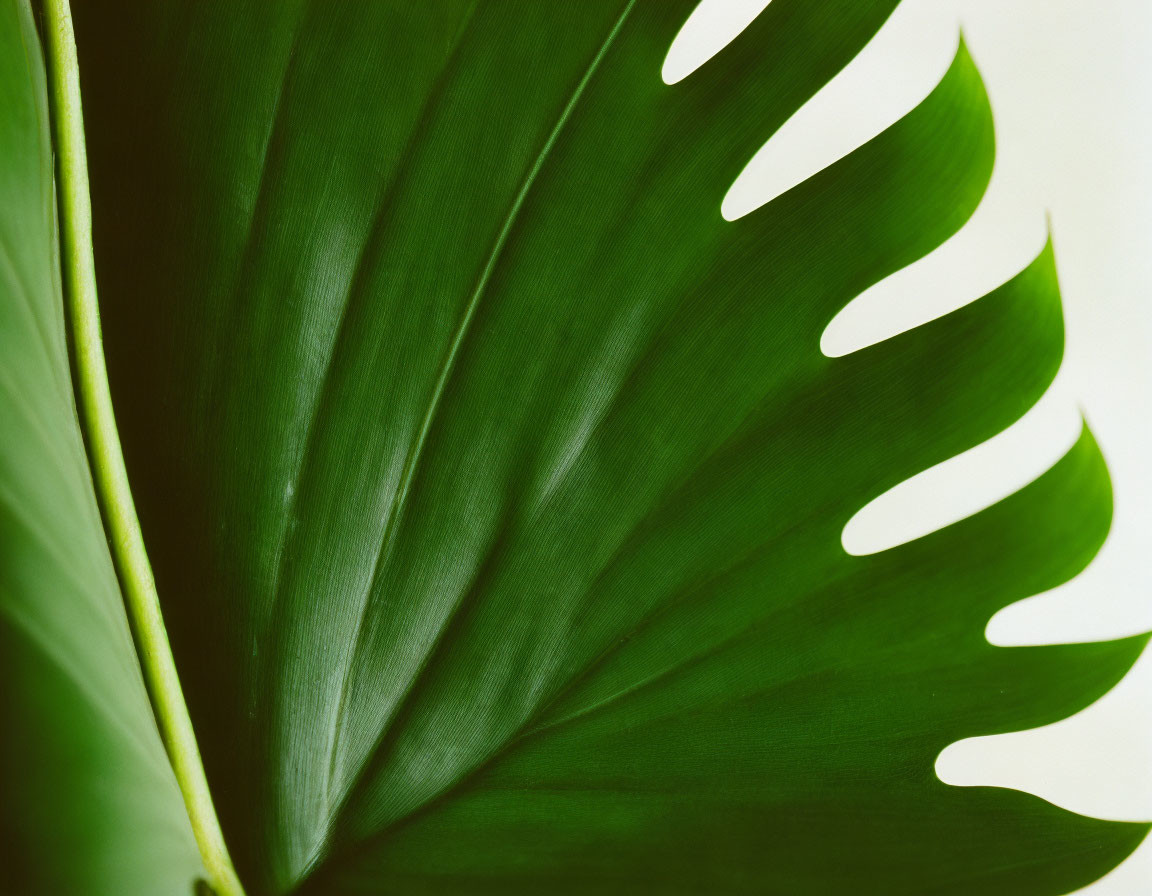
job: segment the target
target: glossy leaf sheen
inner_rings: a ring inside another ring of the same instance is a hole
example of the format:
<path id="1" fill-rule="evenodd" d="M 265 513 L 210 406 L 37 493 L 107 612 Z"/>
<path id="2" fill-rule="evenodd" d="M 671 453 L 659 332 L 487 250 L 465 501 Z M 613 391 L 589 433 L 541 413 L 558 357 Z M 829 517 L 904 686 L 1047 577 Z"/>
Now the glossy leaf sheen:
<path id="1" fill-rule="evenodd" d="M 1019 792 L 946 788 L 932 773 L 936 753 L 957 738 L 1044 724 L 1084 706 L 1120 679 L 1145 642 L 997 650 L 982 635 L 995 609 L 1066 580 L 1088 563 L 1107 533 L 1111 509 L 1107 472 L 1090 434 L 1044 477 L 993 508 L 914 543 L 865 558 L 845 554 L 839 533 L 856 509 L 894 484 L 999 432 L 1036 401 L 1058 368 L 1064 336 L 1051 251 L 999 290 L 940 320 L 841 359 L 819 353 L 821 329 L 857 293 L 939 245 L 971 215 L 991 174 L 994 137 L 985 93 L 965 50 L 924 104 L 864 147 L 742 220 L 723 221 L 720 198 L 755 149 L 865 44 L 895 0 L 775 0 L 734 44 L 671 88 L 658 77 L 666 50 L 692 6 L 687 0 L 325 3 L 88 0 L 75 9 L 92 173 L 96 249 L 112 385 L 130 472 L 179 667 L 229 844 L 250 893 L 697 893 L 1060 894 L 1094 879 L 1132 850 L 1147 828 L 1081 819 Z"/>

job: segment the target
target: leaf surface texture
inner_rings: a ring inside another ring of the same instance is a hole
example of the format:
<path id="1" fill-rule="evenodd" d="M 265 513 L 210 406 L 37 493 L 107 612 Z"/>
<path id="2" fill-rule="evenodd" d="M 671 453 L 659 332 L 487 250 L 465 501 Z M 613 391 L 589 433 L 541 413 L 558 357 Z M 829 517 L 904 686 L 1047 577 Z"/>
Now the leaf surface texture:
<path id="1" fill-rule="evenodd" d="M 75 9 L 88 128 L 102 312 L 121 435 L 176 657 L 230 847 L 251 893 L 709 893 L 1060 894 L 1093 880 L 1134 849 L 1147 828 L 1081 819 L 1019 792 L 946 788 L 932 773 L 937 752 L 958 738 L 1045 724 L 1087 705 L 1124 675 L 1144 641 L 998 650 L 982 634 L 993 611 L 1075 576 L 1104 541 L 1112 510 L 1107 471 L 1089 432 L 1049 473 L 999 505 L 913 543 L 865 558 L 846 555 L 839 534 L 854 511 L 893 485 L 1000 432 L 1036 401 L 1059 367 L 1064 335 L 1051 249 L 1002 288 L 941 319 L 841 359 L 820 354 L 822 328 L 855 295 L 938 246 L 965 222 L 984 193 L 994 156 L 991 114 L 978 74 L 963 46 L 941 84 L 909 115 L 834 165 L 735 223 L 721 219 L 720 199 L 752 153 L 867 42 L 895 7 L 893 0 L 775 0 L 730 46 L 676 86 L 659 80 L 664 54 L 693 5 L 688 0 L 312 3 L 90 0 Z"/>

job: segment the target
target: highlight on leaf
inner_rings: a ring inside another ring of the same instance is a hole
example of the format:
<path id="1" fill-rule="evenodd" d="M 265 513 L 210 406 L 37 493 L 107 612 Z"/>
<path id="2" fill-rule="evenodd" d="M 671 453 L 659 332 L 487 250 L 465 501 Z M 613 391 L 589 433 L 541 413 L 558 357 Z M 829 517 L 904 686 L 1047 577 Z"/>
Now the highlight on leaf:
<path id="1" fill-rule="evenodd" d="M 1094 881 L 1136 848 L 1148 826 L 1086 819 L 1014 790 L 946 787 L 932 771 L 937 755 L 955 740 L 1044 724 L 1084 708 L 1124 676 L 1146 640 L 996 649 L 982 635 L 993 612 L 1077 575 L 1102 545 L 1112 516 L 1108 471 L 1090 432 L 1038 480 L 981 512 L 905 544 L 854 557 L 840 543 L 848 520 L 888 489 L 1002 432 L 1039 399 L 1060 366 L 1064 336 L 1052 246 L 1003 286 L 953 313 L 839 358 L 820 352 L 821 333 L 854 297 L 938 247 L 967 222 L 987 188 L 994 157 L 993 119 L 979 73 L 962 41 L 943 80 L 915 109 L 845 157 L 736 221 L 723 219 L 720 201 L 754 152 L 860 51 L 887 19 L 897 0 L 773 0 L 739 35 L 691 73 L 666 85 L 661 68 L 695 0 L 307 3 L 99 0 L 45 3 L 39 37 L 29 0 L 0 0 L 0 509 L 0 609 L 4 690 L 4 820 L 21 892 L 265 894 L 706 893 L 1061 894 Z M 122 464 L 164 619 L 143 627 L 106 487 L 109 464 Z M 104 356 L 67 351 L 78 305 L 96 320 L 95 283 L 75 284 L 76 252 L 94 251 Z M 89 385 L 107 376 L 122 456 L 95 451 Z M 62 103 L 47 84 L 78 83 L 85 116 L 79 155 L 60 152 Z M 68 200 L 87 179 L 92 204 L 90 236 Z M 178 687 L 158 687 L 155 657 L 171 651 Z M 74 16 L 78 68 L 61 37 Z"/>

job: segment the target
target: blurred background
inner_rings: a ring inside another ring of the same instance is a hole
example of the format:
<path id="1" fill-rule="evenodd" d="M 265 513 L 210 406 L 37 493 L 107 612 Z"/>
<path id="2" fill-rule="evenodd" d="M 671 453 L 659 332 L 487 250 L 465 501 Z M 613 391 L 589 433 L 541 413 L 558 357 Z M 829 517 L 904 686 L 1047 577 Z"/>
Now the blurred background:
<path id="1" fill-rule="evenodd" d="M 932 255 L 864 293 L 830 323 L 821 344 L 827 354 L 840 355 L 893 335 L 976 299 L 1024 268 L 1053 234 L 1064 299 L 1068 343 L 1062 371 L 1044 399 L 1018 423 L 986 444 L 907 481 L 861 510 L 844 531 L 845 548 L 862 554 L 899 544 L 981 509 L 1035 478 L 1071 447 L 1085 418 L 1109 461 L 1115 493 L 1115 519 L 1106 546 L 1086 572 L 1065 586 L 1011 606 L 991 619 L 986 633 L 993 643 L 1006 646 L 1108 639 L 1152 630 L 1152 133 L 1152 4 L 1144 0 L 906 0 L 865 52 L 784 126 L 751 161 L 723 202 L 724 217 L 735 218 L 757 207 L 858 146 L 910 110 L 938 82 L 955 53 L 960 32 L 984 77 L 995 114 L 998 148 L 995 174 L 981 208 L 961 232 Z M 1033 731 L 961 741 L 942 752 L 936 770 L 948 784 L 1017 787 L 1081 814 L 1120 820 L 1152 820 L 1152 650 L 1109 695 L 1071 719 Z M 663 72 L 668 83 L 685 76 L 721 47 L 768 4 L 763 0 L 704 0 L 673 45 Z M 1152 892 L 1152 836 L 1123 866 L 1081 893 L 1091 896 L 1135 896 Z"/>

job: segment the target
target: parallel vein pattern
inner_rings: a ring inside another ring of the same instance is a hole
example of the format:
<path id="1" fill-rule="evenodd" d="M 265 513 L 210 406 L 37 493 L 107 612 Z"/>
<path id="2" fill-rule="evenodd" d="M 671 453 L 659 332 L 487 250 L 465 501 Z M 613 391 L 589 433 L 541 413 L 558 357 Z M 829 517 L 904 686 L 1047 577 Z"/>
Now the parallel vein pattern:
<path id="1" fill-rule="evenodd" d="M 933 249 L 965 223 L 985 189 L 994 157 L 991 118 L 979 77 L 963 47 L 942 83 L 917 109 L 868 144 L 742 220 L 723 222 L 719 201 L 752 152 L 862 48 L 896 0 L 775 0 L 739 38 L 689 78 L 669 88 L 658 73 L 691 0 L 600 0 L 588 3 L 138 3 L 100 0 L 76 10 L 90 117 L 98 249 L 113 386 L 147 539 L 223 823 L 246 885 L 255 893 L 948 893 L 1059 894 L 1093 879 L 1134 848 L 1145 828 L 1082 820 L 1019 793 L 946 789 L 931 773 L 937 751 L 962 736 L 1040 724 L 1084 706 L 1122 676 L 1144 642 L 996 651 L 981 636 L 992 611 L 1076 575 L 1102 542 L 1111 517 L 1107 473 L 1089 433 L 1048 475 L 991 509 L 912 544 L 863 559 L 844 554 L 839 532 L 858 507 L 898 482 L 1001 431 L 1038 399 L 1059 366 L 1063 334 L 1051 251 L 994 293 L 926 326 L 840 359 L 818 351 L 824 325 L 859 292 Z"/>
<path id="2" fill-rule="evenodd" d="M 391 546 L 394 527 L 402 519 L 403 509 L 432 424 L 439 409 L 442 396 L 454 369 L 456 360 L 495 266 L 514 226 L 525 199 L 554 144 L 600 62 L 624 24 L 636 0 L 630 0 L 596 54 L 564 108 L 523 182 L 506 217 L 454 334 L 413 445 L 405 461 L 398 490 L 390 508 L 380 551 L 374 566 L 369 592 L 373 590 L 381 564 Z M 430 657 L 434 656 L 463 601 L 448 615 L 419 667 L 424 670 Z M 352 651 L 353 661 L 361 640 L 367 608 L 366 603 L 356 625 Z M 344 711 L 348 677 L 346 673 L 341 683 L 336 724 L 339 733 L 340 713 Z M 402 700 L 413 693 L 419 677 L 418 671 Z M 337 755 L 333 744 L 332 763 Z"/>

